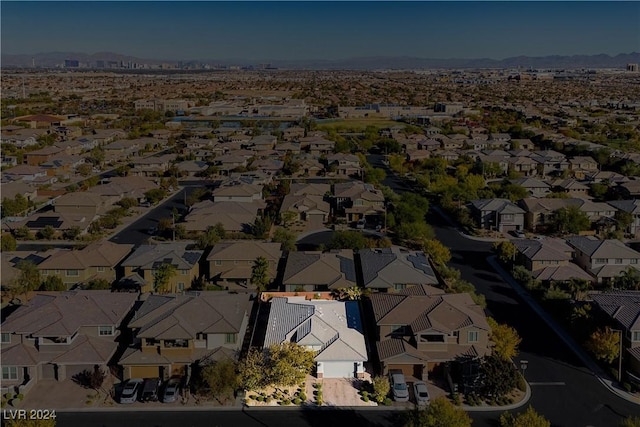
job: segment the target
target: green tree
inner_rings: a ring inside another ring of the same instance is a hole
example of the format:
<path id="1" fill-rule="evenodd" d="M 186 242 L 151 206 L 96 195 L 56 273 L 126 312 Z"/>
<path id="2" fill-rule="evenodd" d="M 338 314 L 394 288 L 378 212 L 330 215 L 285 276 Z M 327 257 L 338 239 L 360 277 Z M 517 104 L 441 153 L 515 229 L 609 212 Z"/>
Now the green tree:
<path id="1" fill-rule="evenodd" d="M 239 382 L 236 363 L 231 359 L 222 359 L 211 365 L 204 367 L 202 374 L 203 378 L 209 387 L 213 396 L 219 403 L 223 404 L 233 397 L 233 393 L 237 389 Z"/>
<path id="2" fill-rule="evenodd" d="M 11 251 L 15 251 L 17 247 L 17 243 L 15 238 L 10 234 L 6 233 L 1 234 L 0 243 L 0 250 L 3 252 Z"/>
<path id="3" fill-rule="evenodd" d="M 278 386 L 293 386 L 304 382 L 307 375 L 311 373 L 314 363 L 315 352 L 308 350 L 304 347 L 292 342 L 286 342 L 282 344 L 273 345 L 268 348 L 267 376 L 269 379 L 269 383 Z"/>
<path id="4" fill-rule="evenodd" d="M 14 232 L 15 237 L 20 240 L 31 240 L 33 239 L 33 235 L 28 227 L 24 226 L 22 226 L 17 228 Z"/>
<path id="5" fill-rule="evenodd" d="M 490 340 L 493 342 L 492 347 L 493 353 L 505 360 L 512 360 L 518 353 L 518 347 L 521 341 L 521 339 L 515 329 L 505 324 L 498 324 L 493 318 L 489 317 L 487 321 L 491 329 L 490 336 Z"/>
<path id="6" fill-rule="evenodd" d="M 56 419 L 22 419 L 14 418 L 5 421 L 4 426 L 7 427 L 56 427 Z"/>
<path id="7" fill-rule="evenodd" d="M 508 241 L 500 241 L 498 242 L 494 242 L 493 247 L 497 254 L 500 261 L 506 264 L 513 262 L 517 253 L 517 249 L 515 245 Z"/>
<path id="8" fill-rule="evenodd" d="M 39 291 L 62 291 L 67 290 L 67 288 L 60 276 L 53 275 L 45 278 L 45 279 L 39 287 Z"/>
<path id="9" fill-rule="evenodd" d="M 245 357 L 239 362 L 238 371 L 238 383 L 241 388 L 245 390 L 253 390 L 261 388 L 267 385 L 268 379 L 265 374 L 266 368 L 266 359 L 263 352 L 255 348 L 251 348 Z"/>
<path id="10" fill-rule="evenodd" d="M 111 284 L 108 280 L 99 278 L 97 279 L 93 279 L 87 282 L 85 286 L 85 289 L 90 290 L 106 290 L 111 288 Z"/>
<path id="11" fill-rule="evenodd" d="M 615 278 L 613 284 L 614 288 L 618 289 L 627 290 L 640 290 L 640 271 L 632 267 L 628 267 Z"/>
<path id="12" fill-rule="evenodd" d="M 281 215 L 282 225 L 285 227 L 289 227 L 299 215 L 295 212 L 291 211 L 286 211 L 281 213 Z"/>
<path id="13" fill-rule="evenodd" d="M 328 246 L 331 249 L 362 249 L 367 247 L 367 242 L 365 238 L 362 233 L 355 231 L 349 230 L 344 231 L 336 231 L 333 236 Z"/>
<path id="14" fill-rule="evenodd" d="M 560 234 L 577 234 L 582 231 L 588 230 L 590 227 L 590 221 L 586 213 L 582 212 L 578 206 L 568 206 L 554 211 L 550 222 L 550 226 L 553 231 Z"/>
<path id="15" fill-rule="evenodd" d="M 449 249 L 437 240 L 432 239 L 426 241 L 425 246 L 425 250 L 429 255 L 435 264 L 442 266 L 447 264 L 451 258 L 451 254 Z"/>
<path id="16" fill-rule="evenodd" d="M 587 349 L 598 359 L 608 363 L 611 363 L 618 357 L 619 349 L 620 336 L 618 332 L 611 330 L 608 326 L 604 329 L 600 328 L 593 332 L 589 338 L 586 344 Z"/>
<path id="17" fill-rule="evenodd" d="M 592 285 L 590 281 L 583 279 L 573 278 L 565 282 L 567 288 L 571 294 L 574 300 L 582 300 L 584 297 L 587 291 L 591 289 Z"/>
<path id="18" fill-rule="evenodd" d="M 131 197 L 125 197 L 115 203 L 117 204 L 116 205 L 128 210 L 138 205 L 138 203 L 136 199 Z"/>
<path id="19" fill-rule="evenodd" d="M 454 405 L 445 397 L 441 396 L 433 399 L 429 405 L 423 409 L 416 409 L 408 413 L 405 417 L 404 427 L 470 427 L 473 421 L 464 410 Z"/>
<path id="20" fill-rule="evenodd" d="M 622 427 L 640 427 L 640 417 L 630 416 L 621 422 L 619 426 Z"/>
<path id="21" fill-rule="evenodd" d="M 199 249 L 204 250 L 214 245 L 220 240 L 224 238 L 226 233 L 222 224 L 218 223 L 214 226 L 209 226 L 205 232 L 198 237 L 196 245 Z"/>
<path id="22" fill-rule="evenodd" d="M 481 398 L 489 400 L 496 400 L 502 398 L 508 394 L 518 386 L 519 376 L 520 375 L 512 361 L 503 358 L 495 354 L 482 357 L 480 366 L 479 381 L 480 386 L 478 393 Z"/>
<path id="23" fill-rule="evenodd" d="M 254 223 L 251 227 L 251 231 L 253 235 L 259 238 L 264 238 L 268 234 L 270 230 L 272 225 L 272 219 L 268 216 L 260 216 L 255 219 Z"/>
<path id="24" fill-rule="evenodd" d="M 500 427 L 550 427 L 551 423 L 543 416 L 530 406 L 524 411 L 514 416 L 512 413 L 506 412 L 500 416 Z"/>
<path id="25" fill-rule="evenodd" d="M 168 287 L 171 280 L 177 273 L 177 269 L 175 265 L 168 263 L 164 262 L 157 267 L 154 272 L 154 291 L 158 293 L 164 293 L 168 292 Z"/>
<path id="26" fill-rule="evenodd" d="M 63 232 L 63 236 L 65 239 L 72 240 L 76 240 L 82 233 L 82 229 L 78 226 L 72 226 L 71 228 L 66 230 Z"/>
<path id="27" fill-rule="evenodd" d="M 87 163 L 83 163 L 76 168 L 76 173 L 80 174 L 82 177 L 86 177 L 90 175 L 92 172 L 92 165 Z"/>
<path id="28" fill-rule="evenodd" d="M 54 237 L 56 232 L 54 228 L 50 225 L 46 225 L 42 230 L 40 230 L 38 234 L 40 238 L 41 238 L 45 240 L 52 240 Z"/>
<path id="29" fill-rule="evenodd" d="M 427 224 L 423 221 L 417 221 L 413 222 L 403 222 L 395 227 L 396 234 L 398 239 L 405 240 L 409 242 L 414 242 L 420 245 L 426 245 L 428 241 L 434 239 L 435 235 L 432 227 Z"/>
<path id="30" fill-rule="evenodd" d="M 40 273 L 36 266 L 36 264 L 28 260 L 22 260 L 17 263 L 16 268 L 20 271 L 15 280 L 14 286 L 17 291 L 26 295 L 29 292 L 36 290 L 39 286 L 41 282 L 41 278 Z"/>
<path id="31" fill-rule="evenodd" d="M 374 400 L 378 403 L 383 403 L 389 394 L 391 390 L 391 385 L 388 378 L 385 376 L 374 376 L 372 379 L 373 392 L 373 396 Z"/>
<path id="32" fill-rule="evenodd" d="M 274 233 L 272 241 L 277 243 L 281 243 L 281 247 L 283 251 L 287 251 L 291 252 L 296 250 L 296 236 L 293 232 L 280 228 L 278 228 Z"/>
<path id="33" fill-rule="evenodd" d="M 256 286 L 259 291 L 265 291 L 267 287 L 271 280 L 269 276 L 269 264 L 268 260 L 264 257 L 260 256 L 254 262 L 252 269 L 251 279 L 251 283 Z"/>
<path id="34" fill-rule="evenodd" d="M 24 213 L 29 207 L 29 202 L 25 196 L 21 194 L 16 194 L 13 199 L 5 197 L 2 200 L 2 218 L 7 217 L 13 216 L 17 216 Z"/>
<path id="35" fill-rule="evenodd" d="M 166 197 L 167 193 L 165 189 L 160 188 L 157 188 L 149 190 L 148 191 L 144 193 L 145 198 L 148 202 L 152 204 L 156 204 Z"/>

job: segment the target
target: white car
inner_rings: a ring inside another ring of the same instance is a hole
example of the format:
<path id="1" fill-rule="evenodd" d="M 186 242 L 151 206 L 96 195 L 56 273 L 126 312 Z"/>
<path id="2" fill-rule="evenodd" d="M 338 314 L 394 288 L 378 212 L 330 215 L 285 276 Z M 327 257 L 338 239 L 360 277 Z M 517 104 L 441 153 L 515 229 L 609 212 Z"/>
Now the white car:
<path id="1" fill-rule="evenodd" d="M 405 402 L 409 401 L 409 393 L 407 385 L 403 374 L 399 373 L 394 373 L 390 375 L 393 397 L 395 401 L 400 402 Z"/>
<path id="2" fill-rule="evenodd" d="M 122 390 L 120 397 L 120 404 L 128 404 L 136 402 L 139 392 L 142 387 L 144 380 L 139 378 L 136 378 L 127 380 Z"/>
<path id="3" fill-rule="evenodd" d="M 416 404 L 421 406 L 424 405 L 428 405 L 430 402 L 430 398 L 427 387 L 426 383 L 418 381 L 413 384 L 415 395 L 416 400 Z"/>

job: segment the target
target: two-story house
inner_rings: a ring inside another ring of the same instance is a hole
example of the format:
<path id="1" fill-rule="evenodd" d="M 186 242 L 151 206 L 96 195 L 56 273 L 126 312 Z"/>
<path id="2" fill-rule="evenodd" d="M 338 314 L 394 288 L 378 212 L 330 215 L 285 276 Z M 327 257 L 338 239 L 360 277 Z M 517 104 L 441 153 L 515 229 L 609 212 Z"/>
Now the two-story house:
<path id="1" fill-rule="evenodd" d="M 317 378 L 363 378 L 365 370 L 364 364 L 368 359 L 359 307 L 356 301 L 307 300 L 303 297 L 276 297 L 271 300 L 268 321 L 264 343 L 265 348 L 287 342 L 292 342 L 316 352 L 314 359 L 316 363 L 315 372 Z"/>
<path id="2" fill-rule="evenodd" d="M 490 328 L 487 322 L 483 309 L 473 301 L 468 293 L 447 294 L 442 290 L 426 285 L 421 285 L 405 289 L 395 294 L 383 293 L 374 293 L 370 299 L 370 309 L 376 324 L 375 336 L 377 353 L 382 372 L 386 374 L 391 370 L 401 370 L 407 377 L 425 381 L 438 365 L 455 360 L 460 357 L 481 357 L 490 352 L 489 341 Z"/>
<path id="3" fill-rule="evenodd" d="M 357 286 L 357 280 L 353 254 L 353 250 L 338 250 L 327 252 L 290 252 L 287 258 L 282 281 L 285 291 L 289 292 L 302 291 L 310 292 L 317 291 L 326 291 Z"/>
<path id="4" fill-rule="evenodd" d="M 640 384 L 640 292 L 636 291 L 610 291 L 612 292 L 595 293 L 591 295 L 594 304 L 607 316 L 616 323 L 618 327 L 622 332 L 622 345 L 624 349 L 622 360 L 623 371 L 622 373 L 623 379 L 629 379 L 636 384 Z M 629 374 L 635 376 L 630 378 Z"/>
<path id="5" fill-rule="evenodd" d="M 153 377 L 166 378 L 176 375 L 189 376 L 194 364 L 207 365 L 223 359 L 236 359 L 245 337 L 254 296 L 246 293 L 230 293 L 219 291 L 201 291 L 182 294 L 150 295 L 135 313 L 127 327 L 132 331 L 133 343 L 124 353 L 118 363 L 123 369 L 124 379 Z"/>
<path id="6" fill-rule="evenodd" d="M 25 393 L 37 382 L 43 380 L 61 380 L 69 379 L 85 370 L 93 371 L 95 365 L 99 366 L 104 372 L 108 372 L 107 366 L 118 347 L 117 337 L 122 323 L 137 299 L 137 295 L 129 293 L 114 293 L 107 291 L 84 291 L 52 292 L 39 293 L 8 316 L 2 324 L 0 353 L 2 360 L 2 392 L 14 392 Z"/>
<path id="7" fill-rule="evenodd" d="M 360 161 L 357 155 L 341 153 L 338 153 L 327 156 L 327 170 L 331 173 L 333 172 L 338 175 L 343 176 L 360 176 L 361 172 Z"/>
<path id="8" fill-rule="evenodd" d="M 215 244 L 206 259 L 209 265 L 209 277 L 219 285 L 227 287 L 235 287 L 239 286 L 245 288 L 249 287 L 252 274 L 252 270 L 256 260 L 260 257 L 264 257 L 268 263 L 268 277 L 272 280 L 276 279 L 278 265 L 282 256 L 281 243 L 250 241 L 246 241 L 226 242 L 222 242 Z"/>
<path id="9" fill-rule="evenodd" d="M 384 196 L 381 191 L 377 189 L 371 184 L 367 184 L 357 181 L 349 181 L 351 182 L 337 183 L 334 187 L 334 212 L 338 215 L 345 215 L 349 222 L 361 219 L 370 219 L 380 221 L 384 214 L 385 209 L 384 200 Z"/>
<path id="10" fill-rule="evenodd" d="M 502 232 L 516 231 L 524 229 L 524 221 L 525 211 L 507 199 L 482 199 L 469 202 L 469 206 L 472 216 L 480 228 Z"/>
<path id="11" fill-rule="evenodd" d="M 38 265 L 38 269 L 43 277 L 52 276 L 59 276 L 68 287 L 81 283 L 85 283 L 93 279 L 104 279 L 111 283 L 116 279 L 116 267 L 131 251 L 134 245 L 118 244 L 107 241 L 99 241 L 79 250 L 69 250 L 63 249 L 57 250 Z"/>
<path id="12" fill-rule="evenodd" d="M 560 239 L 547 237 L 541 240 L 533 239 L 520 239 L 512 240 L 518 251 L 516 258 L 517 263 L 527 268 L 535 279 L 548 283 L 562 281 L 566 281 L 576 278 L 585 280 L 592 282 L 593 278 L 587 273 L 572 262 L 573 248 L 567 245 L 564 240 Z"/>
<path id="13" fill-rule="evenodd" d="M 614 278 L 618 276 L 625 270 L 630 267 L 640 271 L 640 253 L 632 249 L 617 239 L 600 240 L 592 236 L 574 236 L 567 239 L 567 243 L 575 249 L 574 256 L 574 261 L 582 268 L 596 278 L 597 283 L 609 284 Z"/>
<path id="14" fill-rule="evenodd" d="M 631 221 L 628 226 L 624 231 L 634 237 L 640 237 L 640 200 L 620 200 L 614 201 L 607 202 L 616 209 L 631 215 Z"/>
<path id="15" fill-rule="evenodd" d="M 192 282 L 200 276 L 199 261 L 203 254 L 202 250 L 188 249 L 189 243 L 172 242 L 170 243 L 160 243 L 152 245 L 142 245 L 135 249 L 133 253 L 124 260 L 121 265 L 124 270 L 124 280 L 134 280 L 144 285 L 139 289 L 143 292 L 155 292 L 162 293 L 181 292 L 190 287 Z M 169 276 L 168 281 L 163 288 L 157 288 L 156 277 L 158 270 L 163 264 L 172 264 L 175 268 L 174 274 Z"/>
<path id="16" fill-rule="evenodd" d="M 363 249 L 358 252 L 357 261 L 360 272 L 358 279 L 360 286 L 385 292 L 401 291 L 408 287 L 425 284 L 433 285 L 439 283 L 424 252 L 409 250 L 398 246 L 389 248 Z"/>

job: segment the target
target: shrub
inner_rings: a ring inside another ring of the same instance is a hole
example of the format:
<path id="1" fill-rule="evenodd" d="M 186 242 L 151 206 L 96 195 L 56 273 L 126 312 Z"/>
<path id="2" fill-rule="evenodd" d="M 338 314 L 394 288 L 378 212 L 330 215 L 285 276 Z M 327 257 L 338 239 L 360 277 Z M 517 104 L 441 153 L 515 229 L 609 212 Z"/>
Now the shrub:
<path id="1" fill-rule="evenodd" d="M 300 398 L 297 397 L 293 399 L 293 404 L 298 405 L 300 405 L 302 402 Z"/>
<path id="2" fill-rule="evenodd" d="M 303 401 L 306 401 L 307 400 L 307 396 L 305 392 L 301 392 L 298 397 Z"/>
<path id="3" fill-rule="evenodd" d="M 525 378 L 521 375 L 519 375 L 518 378 L 518 382 L 517 386 L 520 391 L 525 392 L 526 390 L 526 382 Z"/>
<path id="4" fill-rule="evenodd" d="M 19 400 L 23 400 L 24 399 L 24 395 L 21 393 L 18 394 L 14 397 Z"/>
<path id="5" fill-rule="evenodd" d="M 362 397 L 364 398 L 368 398 L 369 394 L 369 392 L 365 390 L 361 392 Z"/>
<path id="6" fill-rule="evenodd" d="M 257 396 L 256 399 L 258 402 L 262 402 L 264 401 L 264 397 L 262 396 Z"/>
<path id="7" fill-rule="evenodd" d="M 290 405 L 291 403 L 292 402 L 288 399 L 283 399 L 282 401 L 282 405 Z"/>
<path id="8" fill-rule="evenodd" d="M 384 399 L 383 404 L 386 406 L 388 406 L 392 405 L 392 400 L 388 397 Z"/>

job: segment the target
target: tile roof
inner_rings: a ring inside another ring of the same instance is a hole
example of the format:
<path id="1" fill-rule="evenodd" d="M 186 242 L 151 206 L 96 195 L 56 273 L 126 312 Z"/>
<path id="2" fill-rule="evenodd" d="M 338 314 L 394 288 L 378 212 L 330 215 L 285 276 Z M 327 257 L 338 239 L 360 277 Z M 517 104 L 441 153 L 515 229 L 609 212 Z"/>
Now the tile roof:
<path id="1" fill-rule="evenodd" d="M 394 287 L 395 284 L 437 284 L 438 282 L 425 254 L 422 252 L 411 251 L 398 247 L 391 248 L 371 249 L 364 249 L 359 251 L 359 255 L 363 278 L 363 284 L 366 287 L 379 288 L 385 288 Z"/>
<path id="2" fill-rule="evenodd" d="M 140 245 L 122 264 L 122 266 L 129 266 L 146 270 L 151 270 L 157 268 L 159 263 L 170 263 L 174 265 L 179 269 L 185 269 L 189 270 L 199 261 L 204 251 L 187 249 L 189 243 L 172 242 L 170 243 L 160 243 L 152 245 Z"/>
<path id="3" fill-rule="evenodd" d="M 620 241 L 616 239 L 600 240 L 592 236 L 572 236 L 567 239 L 567 243 L 592 258 L 602 258 L 606 259 L 611 258 L 634 259 L 640 259 L 640 253 L 630 248 Z"/>
<path id="4" fill-rule="evenodd" d="M 640 291 L 614 291 L 610 292 L 605 292 L 591 295 L 594 302 L 606 313 L 611 317 L 616 320 L 628 331 L 640 331 Z"/>
<path id="5" fill-rule="evenodd" d="M 290 252 L 287 260 L 283 278 L 283 284 L 300 285 L 326 285 L 331 289 L 356 286 L 356 280 L 355 267 L 353 257 L 353 252 L 349 250 L 340 250 L 342 251 L 325 253 L 315 252 Z"/>

